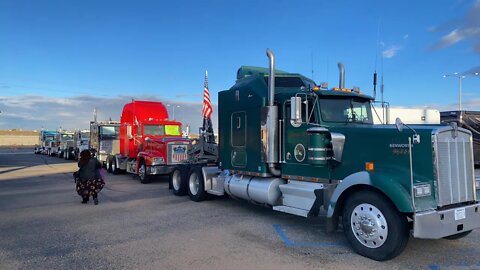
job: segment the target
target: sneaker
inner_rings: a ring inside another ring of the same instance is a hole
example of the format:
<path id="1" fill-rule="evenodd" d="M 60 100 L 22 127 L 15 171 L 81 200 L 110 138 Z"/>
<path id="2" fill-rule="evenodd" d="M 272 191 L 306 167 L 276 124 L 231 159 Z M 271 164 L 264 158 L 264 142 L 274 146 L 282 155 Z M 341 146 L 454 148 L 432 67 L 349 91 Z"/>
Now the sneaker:
<path id="1" fill-rule="evenodd" d="M 82 203 L 83 204 L 87 204 L 88 202 L 88 200 L 82 200 L 81 204 Z"/>

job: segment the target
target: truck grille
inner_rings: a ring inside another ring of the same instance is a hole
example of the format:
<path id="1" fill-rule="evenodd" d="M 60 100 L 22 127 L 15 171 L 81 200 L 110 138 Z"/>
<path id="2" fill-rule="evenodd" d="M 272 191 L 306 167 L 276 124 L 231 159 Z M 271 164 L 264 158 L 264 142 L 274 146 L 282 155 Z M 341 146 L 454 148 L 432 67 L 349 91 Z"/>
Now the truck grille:
<path id="1" fill-rule="evenodd" d="M 455 131 L 448 127 L 440 130 L 432 136 L 435 158 L 437 186 L 437 201 L 439 207 L 464 202 L 475 200 L 475 188 L 473 162 L 472 142 L 472 138 L 470 133 L 462 128 Z"/>
<path id="2" fill-rule="evenodd" d="M 173 143 L 169 143 L 167 146 L 167 164 L 170 165 L 181 163 L 183 161 L 187 159 L 188 144 L 187 143 L 183 144 Z"/>

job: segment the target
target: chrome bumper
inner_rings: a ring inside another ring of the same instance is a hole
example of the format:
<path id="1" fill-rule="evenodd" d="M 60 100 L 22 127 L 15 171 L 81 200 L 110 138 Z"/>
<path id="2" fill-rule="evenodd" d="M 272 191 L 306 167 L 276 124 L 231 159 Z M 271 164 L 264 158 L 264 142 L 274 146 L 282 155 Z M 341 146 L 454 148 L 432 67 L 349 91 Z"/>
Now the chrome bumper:
<path id="1" fill-rule="evenodd" d="M 146 170 L 148 175 L 157 175 L 168 174 L 172 172 L 174 168 L 174 166 L 157 165 L 155 166 L 148 166 Z"/>
<path id="2" fill-rule="evenodd" d="M 448 236 L 475 229 L 480 227 L 480 203 L 476 203 L 476 204 L 463 207 L 459 207 L 441 211 L 434 210 L 430 211 L 416 213 L 414 218 L 413 235 L 415 238 L 432 239 L 439 239 Z"/>

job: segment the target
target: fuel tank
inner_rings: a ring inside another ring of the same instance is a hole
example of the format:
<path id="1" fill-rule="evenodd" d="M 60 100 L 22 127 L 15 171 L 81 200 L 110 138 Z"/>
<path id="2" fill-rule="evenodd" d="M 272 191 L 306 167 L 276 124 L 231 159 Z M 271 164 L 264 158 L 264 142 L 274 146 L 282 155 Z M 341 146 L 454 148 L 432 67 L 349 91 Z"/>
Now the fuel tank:
<path id="1" fill-rule="evenodd" d="M 271 206 L 275 205 L 277 201 L 281 196 L 281 192 L 278 186 L 286 183 L 284 179 L 278 178 L 263 178 L 251 176 L 243 175 L 231 175 L 227 176 L 224 182 L 224 188 L 226 192 L 230 195 L 234 197 L 240 198 L 251 201 L 261 204 L 266 204 Z"/>

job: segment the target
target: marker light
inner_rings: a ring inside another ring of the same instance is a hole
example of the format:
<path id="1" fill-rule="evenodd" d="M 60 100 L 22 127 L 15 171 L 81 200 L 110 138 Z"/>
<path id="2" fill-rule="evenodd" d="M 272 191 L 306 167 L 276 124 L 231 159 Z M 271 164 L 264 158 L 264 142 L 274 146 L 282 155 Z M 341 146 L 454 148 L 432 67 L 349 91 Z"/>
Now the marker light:
<path id="1" fill-rule="evenodd" d="M 374 163 L 372 162 L 366 162 L 365 165 L 365 170 L 368 171 L 373 171 L 374 169 Z"/>
<path id="2" fill-rule="evenodd" d="M 423 185 L 418 185 L 414 186 L 414 190 L 415 196 L 416 197 L 430 196 L 431 194 L 431 188 L 430 184 L 421 184 Z"/>

